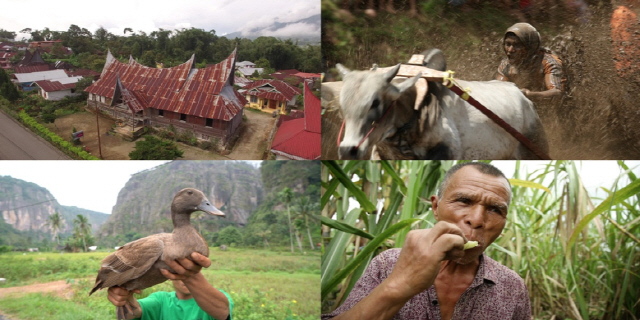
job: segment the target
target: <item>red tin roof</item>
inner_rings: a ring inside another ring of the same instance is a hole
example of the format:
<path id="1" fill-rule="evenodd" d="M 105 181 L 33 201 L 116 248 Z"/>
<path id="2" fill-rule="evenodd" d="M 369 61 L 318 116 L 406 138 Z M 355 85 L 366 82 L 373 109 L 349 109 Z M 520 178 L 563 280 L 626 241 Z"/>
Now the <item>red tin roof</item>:
<path id="1" fill-rule="evenodd" d="M 102 96 L 113 97 L 116 86 L 120 91 L 124 101 L 128 102 L 131 109 L 136 112 L 148 107 L 207 118 L 218 119 L 227 121 L 231 119 L 241 111 L 246 102 L 245 98 L 232 88 L 233 72 L 237 53 L 235 49 L 228 58 L 217 64 L 208 66 L 202 69 L 193 69 L 194 56 L 188 61 L 176 67 L 159 69 L 146 67 L 138 63 L 131 56 L 127 64 L 120 62 L 109 53 L 100 79 L 89 87 L 85 91 Z"/>
<path id="2" fill-rule="evenodd" d="M 269 79 L 264 80 L 259 80 L 254 82 L 250 84 L 245 87 L 246 92 L 244 93 L 250 95 L 257 96 L 261 98 L 265 98 L 271 100 L 284 101 L 288 101 L 292 100 L 295 95 L 301 94 L 300 90 L 284 82 L 277 80 Z"/>
<path id="3" fill-rule="evenodd" d="M 51 70 L 50 66 L 47 64 L 36 64 L 38 65 L 20 66 L 14 66 L 14 73 L 31 73 L 36 72 L 47 71 Z"/>
<path id="4" fill-rule="evenodd" d="M 312 160 L 320 158 L 321 150 L 321 119 L 320 115 L 321 109 L 319 99 L 313 95 L 305 83 L 305 117 L 301 119 L 296 119 L 283 122 L 279 128 L 274 138 L 271 149 L 275 153 L 295 159 L 303 159 Z"/>
<path id="5" fill-rule="evenodd" d="M 304 92 L 304 101 L 305 123 L 305 130 L 317 133 L 321 133 L 321 102 L 319 98 L 314 95 L 306 83 L 304 85 L 305 94 Z"/>
<path id="6" fill-rule="evenodd" d="M 60 82 L 56 81 L 43 80 L 41 81 L 36 81 L 36 84 L 46 92 L 52 92 L 71 89 L 75 88 L 76 84 L 77 83 L 73 83 L 61 84 Z"/>

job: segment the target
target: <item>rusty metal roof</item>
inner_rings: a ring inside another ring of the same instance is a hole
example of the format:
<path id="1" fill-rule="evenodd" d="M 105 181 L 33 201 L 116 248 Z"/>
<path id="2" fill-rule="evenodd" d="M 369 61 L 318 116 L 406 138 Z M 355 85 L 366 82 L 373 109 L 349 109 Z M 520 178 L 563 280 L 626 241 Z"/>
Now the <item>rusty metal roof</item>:
<path id="1" fill-rule="evenodd" d="M 38 65 L 20 66 L 14 66 L 14 73 L 29 73 L 52 70 L 48 64 L 36 64 Z"/>
<path id="2" fill-rule="evenodd" d="M 52 92 L 66 90 L 75 88 L 76 84 L 75 82 L 73 83 L 69 83 L 63 84 L 58 81 L 55 81 L 44 80 L 40 81 L 36 81 L 35 83 L 46 92 Z"/>
<path id="3" fill-rule="evenodd" d="M 143 66 L 131 58 L 127 64 L 120 62 L 109 53 L 100 79 L 85 90 L 100 96 L 113 97 L 117 85 L 125 102 L 130 102 L 130 108 L 136 112 L 148 107 L 201 117 L 228 121 L 240 112 L 246 103 L 245 98 L 232 88 L 234 67 L 237 54 L 236 49 L 228 58 L 217 64 L 208 66 L 202 69 L 193 69 L 194 56 L 188 61 L 176 67 L 159 69 Z"/>
<path id="4" fill-rule="evenodd" d="M 271 100 L 284 101 L 288 101 L 292 100 L 295 95 L 301 94 L 300 90 L 282 81 L 270 79 L 260 80 L 256 81 L 249 85 L 245 87 L 246 91 L 245 94 L 247 94 Z"/>

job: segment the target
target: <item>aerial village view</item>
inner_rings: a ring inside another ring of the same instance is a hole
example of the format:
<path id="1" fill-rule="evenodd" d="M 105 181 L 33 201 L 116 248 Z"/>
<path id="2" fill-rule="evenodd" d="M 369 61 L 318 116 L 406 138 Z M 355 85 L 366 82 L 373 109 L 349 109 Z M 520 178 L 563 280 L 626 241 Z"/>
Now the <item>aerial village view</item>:
<path id="1" fill-rule="evenodd" d="M 0 159 L 94 159 L 117 160 L 139 159 L 230 160 L 266 160 L 277 159 L 312 160 L 320 158 L 320 93 L 321 69 L 319 1 L 298 1 L 294 2 L 264 1 L 258 6 L 253 1 L 224 2 L 202 5 L 201 1 L 146 7 L 143 2 L 123 3 L 123 7 L 113 6 L 100 12 L 79 8 L 68 1 L 73 9 L 56 18 L 43 12 L 57 11 L 58 5 L 38 3 L 38 13 L 23 16 L 4 13 L 0 25 L 0 151 Z"/>

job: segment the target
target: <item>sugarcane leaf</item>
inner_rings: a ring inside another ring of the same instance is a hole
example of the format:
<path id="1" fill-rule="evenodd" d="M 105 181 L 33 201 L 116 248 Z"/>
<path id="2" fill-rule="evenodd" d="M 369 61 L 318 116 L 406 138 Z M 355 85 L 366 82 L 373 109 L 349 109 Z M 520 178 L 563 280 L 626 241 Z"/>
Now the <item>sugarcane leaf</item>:
<path id="1" fill-rule="evenodd" d="M 408 220 L 403 220 L 391 226 L 368 243 L 362 251 L 355 257 L 342 269 L 338 272 L 329 280 L 322 284 L 321 289 L 321 298 L 323 299 L 340 283 L 363 262 L 364 262 L 371 253 L 386 240 L 393 235 L 404 228 L 419 220 L 420 219 L 406 219 Z"/>
<path id="2" fill-rule="evenodd" d="M 360 236 L 369 239 L 373 239 L 374 236 L 360 229 L 356 228 L 351 225 L 340 222 L 329 218 L 324 216 L 318 216 L 322 223 L 332 228 L 345 232 Z"/>
<path id="3" fill-rule="evenodd" d="M 325 165 L 331 172 L 342 184 L 351 194 L 355 196 L 356 200 L 359 202 L 361 207 L 366 211 L 371 213 L 376 211 L 376 207 L 369 200 L 363 191 L 354 184 L 349 178 L 338 164 L 334 161 L 322 161 Z"/>
<path id="4" fill-rule="evenodd" d="M 628 198 L 637 195 L 640 191 L 640 179 L 637 179 L 613 194 L 612 194 L 599 205 L 590 213 L 585 216 L 577 225 L 573 231 L 568 243 L 568 248 L 572 247 L 577 239 L 578 236 L 591 220 Z"/>
<path id="5" fill-rule="evenodd" d="M 510 182 L 512 186 L 519 186 L 523 187 L 539 189 L 551 194 L 551 191 L 546 187 L 539 183 L 534 182 L 532 181 L 517 179 L 509 179 L 509 183 Z"/>

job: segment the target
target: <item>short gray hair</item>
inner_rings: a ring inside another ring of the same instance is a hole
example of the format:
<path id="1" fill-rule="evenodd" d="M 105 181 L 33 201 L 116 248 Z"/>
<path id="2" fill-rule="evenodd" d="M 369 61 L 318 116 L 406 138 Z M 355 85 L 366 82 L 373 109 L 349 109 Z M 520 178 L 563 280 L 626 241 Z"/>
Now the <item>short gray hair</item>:
<path id="1" fill-rule="evenodd" d="M 464 167 L 468 166 L 472 166 L 480 172 L 491 176 L 504 178 L 507 182 L 509 186 L 509 195 L 508 204 L 510 204 L 511 198 L 511 186 L 509 181 L 507 177 L 499 169 L 492 165 L 488 163 L 480 162 L 465 162 L 463 163 L 459 163 L 450 168 L 445 175 L 439 186 L 437 193 L 438 201 L 442 198 L 444 192 L 448 187 L 452 176 L 459 170 Z"/>

